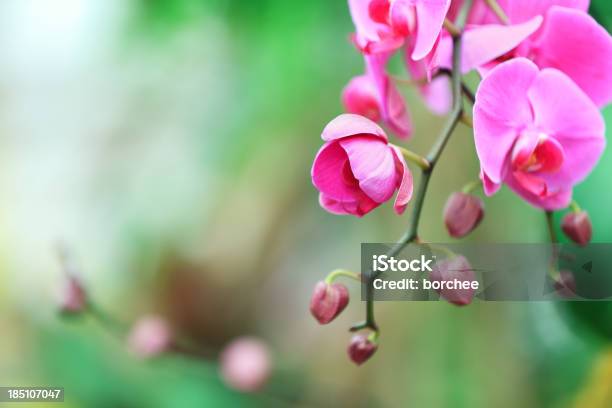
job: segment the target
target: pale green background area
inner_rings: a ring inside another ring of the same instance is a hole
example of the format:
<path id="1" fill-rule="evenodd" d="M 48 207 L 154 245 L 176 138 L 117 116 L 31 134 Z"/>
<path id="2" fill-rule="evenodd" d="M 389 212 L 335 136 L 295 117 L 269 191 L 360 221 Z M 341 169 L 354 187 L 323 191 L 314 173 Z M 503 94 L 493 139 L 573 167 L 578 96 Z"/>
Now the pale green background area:
<path id="1" fill-rule="evenodd" d="M 459 309 L 444 303 L 381 303 L 376 310 L 382 330 L 380 349 L 373 360 L 358 369 L 346 359 L 347 327 L 363 315 L 358 286 L 351 286 L 352 303 L 333 325 L 319 327 L 307 312 L 308 301 L 313 284 L 334 267 L 358 268 L 360 242 L 389 242 L 400 236 L 409 221 L 386 204 L 362 219 L 333 216 L 320 209 L 309 177 L 323 126 L 342 110 L 338 96 L 346 81 L 363 71 L 361 58 L 347 40 L 352 27 L 345 1 L 227 0 L 6 0 L 0 4 L 0 162 L 0 385 L 60 384 L 66 388 L 66 407 L 302 406 L 539 407 L 587 406 L 598 407 L 596 390 L 612 378 L 593 374 L 609 347 L 612 312 L 607 302 L 559 308 L 552 304 L 477 304 Z M 141 363 L 125 351 L 124 344 L 90 319 L 59 320 L 52 305 L 62 275 L 53 249 L 60 240 L 73 250 L 93 300 L 127 323 L 148 312 L 162 313 L 179 330 L 216 354 L 232 338 L 249 333 L 265 339 L 273 352 L 275 371 L 269 386 L 257 395 L 242 395 L 225 387 L 218 377 L 217 361 L 195 361 L 173 356 Z M 471 131 L 461 125 L 449 144 L 434 175 L 423 212 L 421 235 L 429 241 L 448 241 L 440 216 L 447 196 L 478 174 Z M 541 242 L 547 239 L 544 216 L 505 189 L 486 201 L 486 219 L 469 239 L 475 242 Z M 576 188 L 576 197 L 593 219 L 596 242 L 612 241 L 611 193 L 612 155 L 609 148 L 589 179 Z M 412 89 L 405 89 L 415 124 L 415 136 L 407 145 L 417 152 L 426 153 L 444 120 L 428 113 Z M 601 0 L 590 10 L 610 28 L 610 3 Z M 604 111 L 608 124 L 612 123 L 612 108 Z M 391 69 L 403 74 L 397 60 Z"/>

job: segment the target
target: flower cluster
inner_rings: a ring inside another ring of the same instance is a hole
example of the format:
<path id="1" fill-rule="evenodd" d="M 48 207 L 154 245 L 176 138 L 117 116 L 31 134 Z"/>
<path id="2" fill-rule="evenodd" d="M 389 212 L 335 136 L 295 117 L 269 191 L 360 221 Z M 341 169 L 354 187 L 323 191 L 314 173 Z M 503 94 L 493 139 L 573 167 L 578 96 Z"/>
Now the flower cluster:
<path id="1" fill-rule="evenodd" d="M 582 180 L 594 167 L 604 148 L 604 124 L 598 109 L 612 101 L 612 39 L 605 29 L 586 13 L 589 1 L 549 0 L 505 0 L 499 2 L 505 19 L 491 11 L 483 0 L 477 0 L 471 8 L 464 31 L 460 66 L 461 74 L 474 69 L 484 78 L 477 91 L 474 107 L 474 135 L 485 193 L 490 196 L 504 183 L 529 203 L 544 209 L 559 209 L 569 206 L 573 186 Z M 405 101 L 386 69 L 387 62 L 394 53 L 402 51 L 407 69 L 427 104 L 434 113 L 447 113 L 452 99 L 445 73 L 452 68 L 453 33 L 451 27 L 463 2 L 447 0 L 348 0 L 350 11 L 355 27 L 353 42 L 365 60 L 365 73 L 350 80 L 341 96 L 347 113 L 333 120 L 325 129 L 322 136 L 326 143 L 317 155 L 312 170 L 313 183 L 321 193 L 320 204 L 332 213 L 362 216 L 390 198 L 395 190 L 399 189 L 395 207 L 398 213 L 402 212 L 412 190 L 412 177 L 399 150 L 390 144 L 384 131 L 370 121 L 379 122 L 398 137 L 406 138 L 412 135 L 412 125 Z"/>
<path id="2" fill-rule="evenodd" d="M 484 202 L 472 192 L 479 186 L 486 196 L 493 195 L 504 184 L 529 204 L 546 211 L 551 224 L 552 211 L 573 206 L 562 222 L 562 230 L 574 242 L 583 246 L 591 240 L 592 228 L 587 214 L 572 201 L 572 188 L 586 178 L 596 165 L 605 148 L 605 125 L 599 109 L 612 102 L 612 37 L 587 12 L 589 0 L 347 0 L 355 29 L 352 42 L 364 60 L 364 73 L 352 78 L 343 90 L 341 99 L 346 112 L 331 121 L 322 132 L 324 143 L 315 158 L 311 174 L 322 207 L 331 213 L 363 216 L 395 196 L 394 210 L 401 215 L 413 196 L 413 177 L 407 163 L 416 164 L 421 170 L 421 184 L 414 196 L 413 218 L 407 232 L 397 244 L 398 249 L 418 240 L 418 220 L 431 172 L 457 123 L 461 121 L 473 127 L 474 141 L 480 165 L 478 180 L 450 196 L 444 210 L 444 222 L 451 237 L 459 238 L 468 234 L 478 226 L 484 215 Z M 403 140 L 413 136 L 413 128 L 407 104 L 398 88 L 400 84 L 413 84 L 433 114 L 450 114 L 444 130 L 426 158 L 389 142 L 388 132 Z M 330 323 L 348 304 L 348 289 L 329 278 L 318 285 L 311 300 L 310 311 L 321 324 Z M 378 334 L 370 298 L 366 321 L 352 328 L 372 330 L 371 336 L 356 335 L 349 346 L 349 357 L 360 365 L 376 351 Z M 474 274 L 467 260 L 459 255 L 439 263 L 430 280 L 469 279 Z M 388 60 L 400 52 L 410 79 L 400 79 L 387 72 Z M 440 293 L 440 297 L 456 305 L 469 304 L 474 296 L 472 291 Z M 462 75 L 475 70 L 482 79 L 474 94 L 463 82 Z M 465 115 L 463 95 L 473 103 L 472 116 Z"/>

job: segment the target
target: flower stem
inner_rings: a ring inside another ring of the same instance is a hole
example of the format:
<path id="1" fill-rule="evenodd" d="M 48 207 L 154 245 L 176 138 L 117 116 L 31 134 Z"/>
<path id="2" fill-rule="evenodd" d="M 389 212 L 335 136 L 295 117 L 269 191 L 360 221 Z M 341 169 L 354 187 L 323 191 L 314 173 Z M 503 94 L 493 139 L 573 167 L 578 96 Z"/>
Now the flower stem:
<path id="1" fill-rule="evenodd" d="M 412 209 L 410 222 L 407 230 L 395 245 L 388 251 L 387 256 L 395 256 L 406 246 L 417 239 L 420 217 L 429 182 L 434 168 L 454 130 L 463 115 L 462 96 L 461 59 L 461 35 L 467 19 L 467 15 L 472 6 L 473 0 L 465 0 L 456 22 L 457 31 L 453 36 L 453 48 L 452 69 L 450 73 L 453 99 L 453 107 L 445 125 L 437 140 L 426 157 L 429 167 L 421 169 L 421 179 L 414 197 L 414 203 Z M 364 284 L 366 284 L 366 321 L 350 327 L 352 331 L 368 328 L 378 333 L 378 327 L 375 320 L 374 311 L 373 288 L 372 283 L 378 274 L 370 270 L 364 277 Z"/>
<path id="2" fill-rule="evenodd" d="M 86 310 L 103 328 L 113 335 L 121 339 L 128 332 L 128 327 L 122 322 L 118 320 L 113 316 L 108 313 L 93 302 L 88 301 L 87 305 Z"/>
<path id="3" fill-rule="evenodd" d="M 462 192 L 466 194 L 472 193 L 473 191 L 481 186 L 482 186 L 482 181 L 479 179 L 478 179 L 466 184 L 462 189 Z"/>
<path id="4" fill-rule="evenodd" d="M 453 36 L 456 36 L 460 34 L 460 31 L 458 27 L 448 19 L 446 18 L 443 23 L 443 27 Z"/>
<path id="5" fill-rule="evenodd" d="M 461 82 L 463 83 L 461 85 L 463 94 L 467 97 L 470 101 L 472 105 L 474 104 L 476 99 L 475 96 L 475 95 L 465 82 Z"/>
<path id="6" fill-rule="evenodd" d="M 360 275 L 354 272 L 347 270 L 341 269 L 337 269 L 329 273 L 325 280 L 325 283 L 330 284 L 332 284 L 338 277 L 342 276 L 350 278 L 359 282 L 361 281 Z"/>
<path id="7" fill-rule="evenodd" d="M 575 200 L 572 200 L 570 204 L 570 207 L 573 212 L 580 212 L 581 210 L 580 206 L 578 204 Z"/>
<path id="8" fill-rule="evenodd" d="M 423 157 L 405 148 L 400 146 L 394 145 L 396 147 L 400 150 L 405 159 L 419 166 L 422 170 L 426 170 L 430 168 L 430 163 Z"/>
<path id="9" fill-rule="evenodd" d="M 559 277 L 558 262 L 558 250 L 557 245 L 558 241 L 554 227 L 553 211 L 547 211 L 545 212 L 550 241 L 552 245 L 552 253 L 550 262 L 549 267 L 549 275 L 553 280 L 557 281 Z"/>
<path id="10" fill-rule="evenodd" d="M 464 112 L 461 117 L 461 122 L 468 127 L 473 128 L 473 121 L 471 116 L 467 115 Z"/>
<path id="11" fill-rule="evenodd" d="M 554 227 L 553 216 L 553 211 L 547 211 L 545 212 L 549 235 L 551 243 L 555 244 L 558 242 L 556 234 Z"/>
<path id="12" fill-rule="evenodd" d="M 496 16 L 503 24 L 507 25 L 509 24 L 509 20 L 507 16 L 504 11 L 496 0 L 484 0 L 487 5 Z"/>

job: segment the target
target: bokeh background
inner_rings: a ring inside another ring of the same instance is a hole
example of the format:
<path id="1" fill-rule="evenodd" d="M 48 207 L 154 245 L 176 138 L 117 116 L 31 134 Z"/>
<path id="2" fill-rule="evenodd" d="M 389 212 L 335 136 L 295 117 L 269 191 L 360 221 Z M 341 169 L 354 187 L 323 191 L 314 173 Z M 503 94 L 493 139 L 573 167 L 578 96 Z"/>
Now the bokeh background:
<path id="1" fill-rule="evenodd" d="M 612 308 L 607 302 L 561 307 L 551 303 L 477 303 L 462 309 L 443 303 L 380 303 L 376 312 L 382 329 L 381 346 L 374 359 L 358 369 L 346 358 L 347 327 L 364 315 L 357 285 L 351 286 L 352 303 L 333 325 L 319 327 L 306 310 L 313 285 L 335 267 L 358 269 L 360 242 L 389 242 L 401 235 L 409 220 L 395 215 L 387 204 L 362 219 L 333 216 L 320 209 L 309 173 L 322 127 L 342 110 L 338 96 L 346 81 L 363 71 L 361 58 L 347 40 L 352 28 L 346 1 L 228 0 L 2 0 L 0 10 L 0 385 L 53 385 L 66 387 L 66 407 L 334 406 L 495 407 L 612 407 Z M 60 242 L 70 249 L 92 301 L 126 325 L 151 312 L 166 317 L 175 331 L 208 351 L 204 360 L 174 354 L 145 362 L 126 351 L 125 343 L 88 315 L 67 319 L 58 317 L 56 293 L 64 278 L 55 249 Z M 478 169 L 470 130 L 461 125 L 445 152 L 433 178 L 421 225 L 423 238 L 435 242 L 448 241 L 440 216 L 447 195 L 475 177 Z M 547 239 L 544 216 L 505 190 L 486 202 L 486 219 L 469 239 L 476 242 L 541 242 Z M 227 342 L 242 335 L 258 336 L 270 347 L 274 370 L 264 390 L 246 395 L 230 388 L 219 378 L 217 356 Z M 576 197 L 593 219 L 595 242 L 612 242 L 611 192 L 612 152 L 609 148 L 593 175 L 576 189 Z M 425 153 L 444 121 L 428 112 L 412 89 L 405 89 L 416 127 L 411 149 Z M 612 2 L 593 0 L 590 12 L 610 31 L 612 20 Z M 612 108 L 603 112 L 612 127 Z M 391 69 L 403 75 L 398 60 Z"/>

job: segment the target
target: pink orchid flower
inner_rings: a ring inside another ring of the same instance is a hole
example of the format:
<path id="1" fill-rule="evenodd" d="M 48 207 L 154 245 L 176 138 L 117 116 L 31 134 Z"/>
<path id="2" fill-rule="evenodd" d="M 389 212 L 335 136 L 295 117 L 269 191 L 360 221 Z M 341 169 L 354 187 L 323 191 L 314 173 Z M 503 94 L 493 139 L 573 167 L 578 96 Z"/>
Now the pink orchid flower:
<path id="1" fill-rule="evenodd" d="M 566 207 L 571 199 L 572 187 L 584 179 L 594 167 L 603 152 L 605 125 L 600 113 L 590 98 L 566 75 L 558 70 L 549 68 L 541 70 L 532 62 L 524 58 L 517 58 L 501 64 L 492 70 L 479 86 L 474 107 L 474 131 L 476 148 L 481 164 L 481 174 L 487 196 L 494 194 L 503 182 L 524 199 L 533 205 L 549 211 Z"/>
<path id="2" fill-rule="evenodd" d="M 394 51 L 401 47 L 408 36 L 414 36 L 415 40 L 412 52 L 412 59 L 417 60 L 424 58 L 433 48 L 441 31 L 445 16 L 450 6 L 451 0 L 349 0 L 349 6 L 352 18 L 356 28 L 355 43 L 365 54 Z"/>
<path id="3" fill-rule="evenodd" d="M 523 23 L 539 15 L 544 17 L 542 26 L 517 47 L 497 61 L 481 68 L 483 74 L 498 63 L 511 58 L 522 56 L 530 59 L 541 68 L 555 68 L 565 73 L 601 108 L 612 101 L 612 38 L 605 29 L 586 13 L 589 4 L 589 0 L 500 0 L 499 2 L 513 25 Z"/>
<path id="4" fill-rule="evenodd" d="M 462 73 L 466 73 L 473 69 L 483 66 L 513 50 L 540 27 L 542 19 L 539 15 L 527 21 L 519 24 L 509 25 L 492 24 L 480 25 L 468 25 L 464 32 L 460 67 Z M 430 54 L 422 60 L 414 61 L 407 55 L 405 60 L 408 70 L 413 78 L 418 79 L 430 78 L 434 72 L 440 68 L 452 69 L 452 36 L 447 32 L 443 30 L 438 42 Z M 433 113 L 441 115 L 448 113 L 451 103 L 450 82 L 448 78 L 439 76 L 424 84 L 419 85 L 418 89 L 424 99 L 427 106 Z"/>
<path id="5" fill-rule="evenodd" d="M 388 144 L 387 136 L 377 124 L 362 116 L 351 114 L 343 114 L 331 121 L 325 128 L 321 136 L 325 143 L 315 158 L 311 173 L 313 184 L 320 192 L 320 205 L 328 211 L 335 214 L 349 214 L 361 217 L 388 200 L 398 191 L 394 206 L 395 211 L 399 214 L 403 213 L 412 195 L 413 179 L 401 153 L 397 147 Z"/>
<path id="6" fill-rule="evenodd" d="M 342 100 L 347 112 L 364 116 L 376 122 L 384 121 L 399 138 L 408 138 L 412 132 L 412 122 L 404 100 L 396 86 L 384 71 L 384 66 L 389 56 L 383 54 L 366 56 L 366 75 L 358 76 L 352 79 L 344 89 L 342 95 Z"/>

